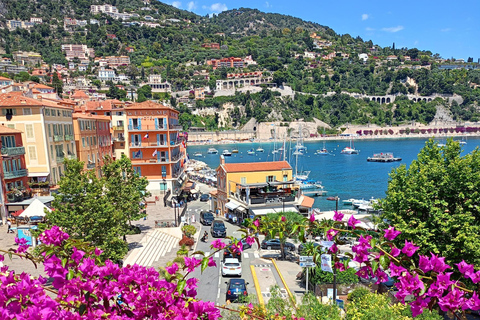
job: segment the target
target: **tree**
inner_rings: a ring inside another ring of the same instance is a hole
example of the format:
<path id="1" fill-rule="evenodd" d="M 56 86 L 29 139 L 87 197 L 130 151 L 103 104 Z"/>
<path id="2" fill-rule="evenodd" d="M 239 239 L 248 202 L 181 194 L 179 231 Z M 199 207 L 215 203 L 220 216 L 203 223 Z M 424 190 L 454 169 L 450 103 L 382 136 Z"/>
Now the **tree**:
<path id="1" fill-rule="evenodd" d="M 292 234 L 294 225 L 298 224 L 301 221 L 303 221 L 303 217 L 299 214 L 295 212 L 285 212 L 283 213 L 271 213 L 266 215 L 262 219 L 260 230 L 267 235 L 267 238 L 271 239 L 278 238 L 280 241 L 281 255 L 281 259 L 285 259 L 285 243 L 289 235 L 295 238 L 296 234 Z"/>
<path id="2" fill-rule="evenodd" d="M 111 198 L 105 194 L 103 179 L 98 179 L 93 171 L 83 171 L 84 163 L 74 159 L 73 160 L 65 159 L 65 172 L 59 183 L 59 192 L 54 195 L 54 200 L 51 206 L 55 209 L 51 212 L 47 213 L 46 218 L 48 226 L 59 226 L 72 237 L 86 241 L 104 250 L 104 257 L 116 261 L 123 258 L 128 251 L 127 244 L 119 238 L 125 228 L 123 224 L 124 218 L 122 212 L 117 209 Z"/>
<path id="3" fill-rule="evenodd" d="M 464 260 L 475 265 L 480 264 L 480 206 L 480 151 L 477 149 L 462 157 L 460 145 L 450 139 L 445 147 L 439 148 L 431 138 L 420 152 L 417 159 L 412 162 L 408 168 L 404 164 L 391 172 L 385 199 L 380 203 L 383 210 L 383 218 L 403 233 L 396 239 L 396 243 L 404 243 L 406 239 L 415 239 L 416 244 L 421 246 L 421 254 L 426 254 L 430 252 L 444 256 L 448 264 Z"/>
<path id="4" fill-rule="evenodd" d="M 57 94 L 60 95 L 63 93 L 63 82 L 59 79 L 58 74 L 57 72 L 54 72 L 52 78 L 52 86 L 56 91 Z"/>

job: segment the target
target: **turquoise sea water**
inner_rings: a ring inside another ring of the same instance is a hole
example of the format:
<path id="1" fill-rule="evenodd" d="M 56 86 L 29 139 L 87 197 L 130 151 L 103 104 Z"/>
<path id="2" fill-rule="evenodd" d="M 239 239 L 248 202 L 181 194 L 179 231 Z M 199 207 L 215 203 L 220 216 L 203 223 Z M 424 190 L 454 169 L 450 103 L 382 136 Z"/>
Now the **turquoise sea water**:
<path id="1" fill-rule="evenodd" d="M 306 154 L 298 157 L 298 171 L 306 170 L 311 171 L 309 178 L 321 181 L 328 195 L 321 197 L 315 197 L 314 207 L 324 210 L 330 210 L 335 209 L 335 202 L 326 200 L 327 196 L 336 196 L 340 197 L 339 208 L 343 207 L 341 200 L 352 198 L 360 199 L 383 198 L 387 189 L 389 173 L 395 168 L 402 164 L 409 165 L 417 156 L 419 152 L 424 146 L 427 139 L 380 139 L 376 140 L 355 140 L 355 148 L 361 151 L 359 155 L 347 155 L 339 153 L 343 148 L 349 145 L 349 140 L 326 141 L 325 145 L 330 155 L 315 155 L 315 150 L 323 148 L 323 142 L 316 141 L 304 142 L 308 150 Z M 220 162 L 220 155 L 224 149 L 232 150 L 235 146 L 240 152 L 224 159 L 229 163 L 272 161 L 273 142 L 271 143 L 248 143 L 213 145 L 188 146 L 187 150 L 189 158 L 203 161 L 212 168 L 216 168 Z M 391 152 L 396 156 L 403 159 L 399 162 L 383 163 L 367 162 L 367 157 L 371 157 L 374 153 Z M 464 153 L 470 152 L 480 145 L 480 137 L 469 137 L 466 145 L 462 146 Z M 249 149 L 256 149 L 260 146 L 264 149 L 265 153 L 258 153 L 254 156 L 246 154 Z M 286 155 L 286 160 L 290 162 L 295 173 L 295 157 Z M 208 147 L 213 147 L 220 151 L 218 155 L 207 154 Z M 197 152 L 201 152 L 203 156 L 198 158 L 192 155 Z M 446 139 L 437 139 L 438 143 L 446 143 Z M 282 147 L 277 141 L 277 148 Z M 279 160 L 278 154 L 275 160 Z"/>

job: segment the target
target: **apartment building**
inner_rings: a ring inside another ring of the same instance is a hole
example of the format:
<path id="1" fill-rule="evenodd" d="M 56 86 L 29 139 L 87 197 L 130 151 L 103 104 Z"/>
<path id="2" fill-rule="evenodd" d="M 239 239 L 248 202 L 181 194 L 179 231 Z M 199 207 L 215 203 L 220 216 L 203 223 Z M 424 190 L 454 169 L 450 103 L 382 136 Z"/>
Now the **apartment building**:
<path id="1" fill-rule="evenodd" d="M 27 65 L 32 66 L 44 64 L 41 56 L 40 53 L 32 52 L 15 51 L 11 54 L 16 62 L 22 65 Z"/>
<path id="2" fill-rule="evenodd" d="M 153 193 L 158 193 L 162 190 L 171 189 L 175 195 L 179 192 L 186 178 L 183 166 L 185 151 L 179 137 L 179 134 L 182 128 L 178 123 L 179 112 L 170 107 L 149 101 L 137 103 L 125 107 L 127 126 L 127 140 L 129 144 L 128 155 L 132 162 L 133 167 L 138 174 L 147 178 L 149 182 L 147 189 Z"/>
<path id="3" fill-rule="evenodd" d="M 93 14 L 100 13 L 118 13 L 118 9 L 114 6 L 108 4 L 104 4 L 102 5 L 91 5 L 90 9 L 91 13 L 95 13 Z"/>
<path id="4" fill-rule="evenodd" d="M 69 106 L 61 105 L 53 100 L 47 99 L 35 99 L 26 97 L 20 92 L 11 92 L 0 94 L 0 125 L 19 130 L 22 132 L 22 139 L 26 152 L 25 158 L 30 181 L 35 182 L 40 180 L 44 181 L 48 181 L 52 184 L 57 184 L 65 169 L 63 162 L 65 156 L 75 157 L 76 151 L 74 142 L 72 114 L 73 108 Z"/>
<path id="5" fill-rule="evenodd" d="M 77 158 L 84 163 L 84 170 L 95 170 L 96 176 L 102 176 L 101 169 L 104 163 L 104 157 L 107 156 L 112 157 L 112 149 L 110 129 L 110 117 L 106 116 L 89 114 L 90 113 L 77 113 L 73 113 L 73 123 L 75 139 L 75 143 L 77 152 Z"/>
<path id="6" fill-rule="evenodd" d="M 90 58 L 94 58 L 95 54 L 94 55 L 94 50 L 93 48 L 89 48 L 85 45 L 77 44 L 64 44 L 66 45 L 62 45 L 62 50 L 65 51 L 66 57 L 66 58 L 69 62 L 75 58 L 77 58 L 81 60 L 87 60 Z"/>
<path id="7" fill-rule="evenodd" d="M 220 67 L 233 68 L 243 68 L 245 65 L 244 59 L 240 58 L 232 57 L 228 57 L 230 58 L 215 59 L 207 61 L 207 65 L 212 65 L 212 66 L 214 70 Z"/>
<path id="8" fill-rule="evenodd" d="M 152 92 L 171 92 L 171 85 L 168 81 L 162 82 L 162 78 L 161 75 L 155 74 L 151 74 L 150 76 L 149 74 L 149 79 L 147 85 L 148 85 L 152 88 Z"/>
<path id="9" fill-rule="evenodd" d="M 107 63 L 110 67 L 126 66 L 130 65 L 130 58 L 127 56 L 106 56 L 105 59 Z"/>
<path id="10" fill-rule="evenodd" d="M 123 154 L 129 155 L 129 144 L 125 140 L 127 126 L 125 125 L 127 121 L 126 113 L 123 105 L 116 105 L 112 110 L 111 115 L 113 149 L 112 151 L 115 159 L 120 159 Z"/>

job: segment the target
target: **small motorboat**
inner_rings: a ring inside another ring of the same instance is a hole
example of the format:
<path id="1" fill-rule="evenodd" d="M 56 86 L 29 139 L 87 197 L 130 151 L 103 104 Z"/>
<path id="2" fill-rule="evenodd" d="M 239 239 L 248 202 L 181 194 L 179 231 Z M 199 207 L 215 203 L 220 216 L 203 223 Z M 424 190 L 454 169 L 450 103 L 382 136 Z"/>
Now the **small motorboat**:
<path id="1" fill-rule="evenodd" d="M 247 154 L 250 155 L 255 155 L 255 150 L 253 149 L 251 149 L 247 151 Z"/>
<path id="2" fill-rule="evenodd" d="M 329 154 L 327 149 L 323 149 L 325 148 L 318 150 L 317 150 L 315 154 L 320 155 L 327 155 Z"/>
<path id="3" fill-rule="evenodd" d="M 209 148 L 207 152 L 209 154 L 218 154 L 218 150 L 214 148 Z"/>
<path id="4" fill-rule="evenodd" d="M 355 200 L 356 199 L 351 198 L 351 199 L 344 200 L 342 201 L 344 205 L 352 205 Z"/>
<path id="5" fill-rule="evenodd" d="M 260 147 L 259 146 L 256 150 L 256 152 L 264 152 L 264 149 Z"/>
<path id="6" fill-rule="evenodd" d="M 235 149 L 232 149 L 231 153 L 239 153 L 239 152 L 238 148 L 233 148 Z"/>
<path id="7" fill-rule="evenodd" d="M 228 150 L 223 150 L 222 155 L 225 156 L 231 156 L 232 154 L 233 153 Z"/>
<path id="8" fill-rule="evenodd" d="M 203 157 L 203 154 L 199 152 L 197 152 L 192 155 L 195 157 Z"/>
<path id="9" fill-rule="evenodd" d="M 393 153 L 377 153 L 379 154 L 374 154 L 373 157 L 368 157 L 367 160 L 369 162 L 391 162 L 400 161 L 403 159 L 396 157 L 395 156 L 394 158 Z"/>

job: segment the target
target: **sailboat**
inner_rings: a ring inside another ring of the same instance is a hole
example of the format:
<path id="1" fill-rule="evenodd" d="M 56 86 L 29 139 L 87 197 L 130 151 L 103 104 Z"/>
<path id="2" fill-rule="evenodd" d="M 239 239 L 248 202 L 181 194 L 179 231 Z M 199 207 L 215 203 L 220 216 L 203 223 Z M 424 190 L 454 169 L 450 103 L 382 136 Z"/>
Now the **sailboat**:
<path id="1" fill-rule="evenodd" d="M 249 150 L 247 152 L 248 155 L 255 155 L 255 151 L 253 148 Z"/>
<path id="2" fill-rule="evenodd" d="M 256 152 L 264 152 L 264 150 L 260 145 L 256 150 Z"/>
<path id="3" fill-rule="evenodd" d="M 350 145 L 349 147 L 345 147 L 341 152 L 343 154 L 359 154 L 360 150 L 356 150 L 354 147 L 353 143 L 353 139 L 352 137 L 350 141 Z"/>
<path id="4" fill-rule="evenodd" d="M 325 141 L 324 139 L 323 144 L 323 148 L 316 151 L 316 154 L 319 155 L 327 155 L 329 154 L 327 148 L 326 150 Z M 325 130 L 324 128 L 323 135 L 324 137 L 325 135 Z"/>

